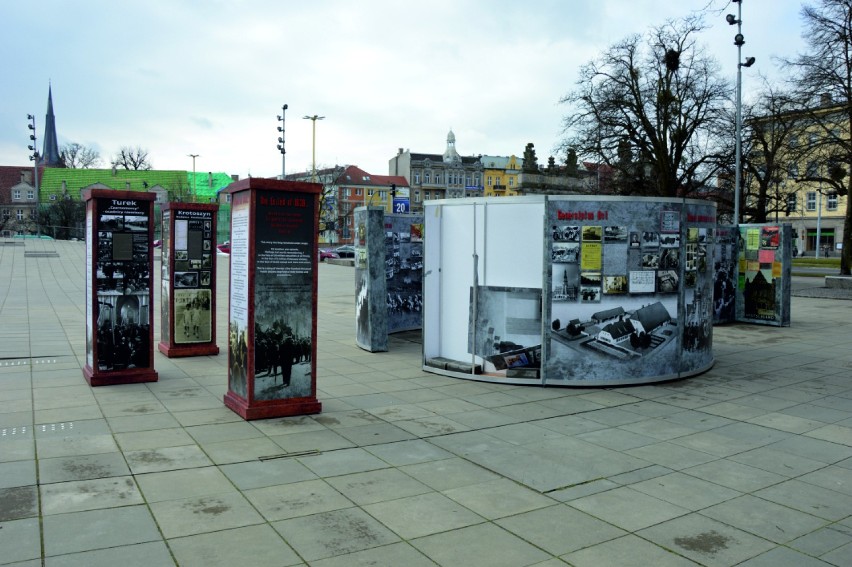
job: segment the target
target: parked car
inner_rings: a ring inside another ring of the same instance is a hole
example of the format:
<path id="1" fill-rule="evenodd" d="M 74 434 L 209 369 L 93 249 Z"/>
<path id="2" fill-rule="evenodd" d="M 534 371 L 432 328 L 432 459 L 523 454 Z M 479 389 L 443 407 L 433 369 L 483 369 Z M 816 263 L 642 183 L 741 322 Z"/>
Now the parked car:
<path id="1" fill-rule="evenodd" d="M 329 259 L 335 259 L 340 257 L 335 250 L 326 248 L 327 249 L 319 249 L 319 261 L 323 261 Z"/>
<path id="2" fill-rule="evenodd" d="M 219 252 L 226 254 L 230 254 L 230 241 L 226 241 L 226 242 L 217 245 L 217 248 Z"/>
<path id="3" fill-rule="evenodd" d="M 153 241 L 153 248 L 160 248 L 162 244 L 162 241 L 158 239 L 157 239 Z"/>
<path id="4" fill-rule="evenodd" d="M 335 253 L 336 252 L 340 258 L 354 258 L 355 254 L 355 250 L 354 246 L 350 245 L 344 245 L 335 249 Z"/>

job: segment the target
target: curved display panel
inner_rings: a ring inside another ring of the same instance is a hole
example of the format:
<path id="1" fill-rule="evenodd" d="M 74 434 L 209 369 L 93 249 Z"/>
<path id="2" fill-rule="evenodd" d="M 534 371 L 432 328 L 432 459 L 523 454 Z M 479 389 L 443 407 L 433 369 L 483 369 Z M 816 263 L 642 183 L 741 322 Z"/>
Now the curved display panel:
<path id="1" fill-rule="evenodd" d="M 644 383 L 690 376 L 712 367 L 713 279 L 713 249 L 716 217 L 715 204 L 697 200 L 594 197 L 540 197 L 511 199 L 469 199 L 426 202 L 426 257 L 424 291 L 424 370 L 479 380 L 548 385 L 606 385 Z"/>

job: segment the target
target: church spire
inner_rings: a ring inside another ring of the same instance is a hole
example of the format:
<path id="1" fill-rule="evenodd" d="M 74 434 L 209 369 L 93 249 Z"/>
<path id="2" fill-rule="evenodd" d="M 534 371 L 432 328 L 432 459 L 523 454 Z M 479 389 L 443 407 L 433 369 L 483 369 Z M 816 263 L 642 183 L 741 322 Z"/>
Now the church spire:
<path id="1" fill-rule="evenodd" d="M 49 92 L 43 139 L 43 148 L 39 165 L 58 167 L 62 165 L 61 157 L 59 152 L 56 132 L 55 117 L 53 109 L 52 96 L 52 88 L 49 84 Z"/>

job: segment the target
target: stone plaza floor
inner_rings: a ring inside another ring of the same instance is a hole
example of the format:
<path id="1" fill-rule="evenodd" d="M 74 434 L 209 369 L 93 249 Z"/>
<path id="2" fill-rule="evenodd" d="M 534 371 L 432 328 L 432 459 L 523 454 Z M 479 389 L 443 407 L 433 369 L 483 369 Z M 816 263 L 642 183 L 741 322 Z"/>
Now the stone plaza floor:
<path id="1" fill-rule="evenodd" d="M 654 385 L 595 389 L 542 388 L 462 381 L 421 371 L 420 333 L 392 335 L 388 353 L 368 353 L 354 346 L 354 275 L 351 266 L 319 265 L 317 381 L 322 414 L 246 422 L 222 404 L 226 388 L 228 256 L 218 256 L 218 355 L 173 360 L 154 352 L 159 382 L 91 388 L 83 378 L 85 249 L 84 242 L 0 241 L 0 566 L 313 566 L 317 567 L 524 566 L 849 566 L 852 556 L 852 301 L 793 296 L 790 328 L 734 324 L 714 328 L 715 367 L 699 377 Z"/>

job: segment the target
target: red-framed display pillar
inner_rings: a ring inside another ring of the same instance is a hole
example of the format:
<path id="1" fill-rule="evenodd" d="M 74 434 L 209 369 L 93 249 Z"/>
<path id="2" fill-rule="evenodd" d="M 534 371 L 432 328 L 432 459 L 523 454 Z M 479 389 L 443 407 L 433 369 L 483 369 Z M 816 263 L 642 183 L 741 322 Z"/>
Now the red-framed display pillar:
<path id="1" fill-rule="evenodd" d="M 84 191 L 83 195 L 86 205 L 86 362 L 82 373 L 90 386 L 95 386 L 158 381 L 158 376 L 153 363 L 153 269 L 154 193 L 93 189 Z"/>
<path id="2" fill-rule="evenodd" d="M 228 352 L 228 391 L 224 397 L 224 404 L 246 420 L 319 413 L 322 405 L 316 398 L 317 282 L 317 245 L 319 196 L 322 188 L 320 184 L 249 178 L 232 184 L 229 189 L 231 200 L 231 232 Z"/>
<path id="3" fill-rule="evenodd" d="M 169 357 L 215 355 L 219 353 L 219 348 L 216 344 L 216 224 L 218 204 L 167 203 L 163 208 L 162 214 L 160 332 L 159 351 Z"/>

